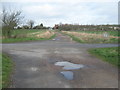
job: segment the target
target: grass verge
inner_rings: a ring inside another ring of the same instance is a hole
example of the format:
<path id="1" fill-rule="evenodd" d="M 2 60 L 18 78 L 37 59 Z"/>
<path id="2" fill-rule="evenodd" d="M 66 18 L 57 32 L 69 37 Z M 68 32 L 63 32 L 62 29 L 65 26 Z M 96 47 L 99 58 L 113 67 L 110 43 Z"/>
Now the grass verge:
<path id="1" fill-rule="evenodd" d="M 80 43 L 118 43 L 119 41 L 118 42 L 119 38 L 120 37 L 114 36 L 105 37 L 104 35 L 100 34 L 94 34 L 86 33 L 78 32 L 66 31 L 62 31 L 63 34 L 65 34 L 69 36 L 74 40 Z"/>
<path id="2" fill-rule="evenodd" d="M 80 43 L 84 43 L 85 42 L 81 40 L 73 35 L 68 34 L 68 36 L 69 36 L 75 41 Z"/>
<path id="3" fill-rule="evenodd" d="M 104 61 L 105 61 L 112 64 L 113 65 L 118 66 L 116 67 L 120 67 L 120 63 L 119 58 L 120 54 L 118 53 L 119 49 L 118 47 L 111 47 L 107 48 L 99 48 L 89 49 L 88 52 L 96 56 Z"/>
<path id="4" fill-rule="evenodd" d="M 20 42 L 31 41 L 44 40 L 49 40 L 46 38 L 35 38 L 31 37 L 27 37 L 25 38 L 14 38 L 16 39 L 13 38 L 5 39 L 1 42 L 4 43 L 11 43 Z"/>
<path id="5" fill-rule="evenodd" d="M 13 43 L 20 42 L 31 41 L 44 40 L 49 40 L 55 37 L 56 35 L 55 34 L 53 35 L 49 38 L 42 38 L 30 37 L 17 38 L 7 38 L 2 40 L 2 43 Z"/>
<path id="6" fill-rule="evenodd" d="M 1 54 L 2 58 L 2 88 L 7 88 L 9 86 L 10 82 L 10 77 L 13 67 L 13 63 L 10 58 L 7 54 Z"/>
<path id="7" fill-rule="evenodd" d="M 110 30 L 106 31 L 108 30 L 104 31 L 96 31 L 92 30 L 94 31 L 77 31 L 75 32 L 86 33 L 99 34 L 104 34 L 105 32 L 109 35 L 116 36 L 120 36 L 119 33 L 120 31 L 108 31 Z"/>
<path id="8" fill-rule="evenodd" d="M 85 43 L 83 41 L 73 35 L 65 33 L 59 31 L 59 33 L 64 34 L 62 35 L 70 36 L 72 39 L 73 40 L 80 43 Z"/>

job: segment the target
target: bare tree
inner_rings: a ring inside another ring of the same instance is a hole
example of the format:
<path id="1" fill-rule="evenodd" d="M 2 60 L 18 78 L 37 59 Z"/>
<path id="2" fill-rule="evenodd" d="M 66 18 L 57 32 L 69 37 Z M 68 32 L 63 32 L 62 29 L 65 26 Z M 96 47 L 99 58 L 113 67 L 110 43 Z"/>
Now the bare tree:
<path id="1" fill-rule="evenodd" d="M 21 15 L 21 11 L 18 11 L 14 12 L 16 11 L 12 12 L 8 11 L 4 8 L 3 7 L 2 16 L 2 29 L 3 35 L 7 37 L 11 37 L 11 30 L 15 28 L 17 25 L 18 27 L 18 25 L 23 17 Z"/>
<path id="2" fill-rule="evenodd" d="M 28 23 L 28 24 L 31 30 L 33 27 L 35 22 L 33 20 L 29 20 Z"/>

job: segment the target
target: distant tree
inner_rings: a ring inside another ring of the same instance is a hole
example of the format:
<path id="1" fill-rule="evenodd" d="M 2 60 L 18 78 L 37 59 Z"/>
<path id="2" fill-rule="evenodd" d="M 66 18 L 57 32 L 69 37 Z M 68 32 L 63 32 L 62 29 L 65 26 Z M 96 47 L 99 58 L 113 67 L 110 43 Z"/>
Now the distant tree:
<path id="1" fill-rule="evenodd" d="M 2 16 L 2 32 L 3 36 L 8 37 L 10 38 L 11 36 L 11 30 L 12 30 L 16 27 L 17 27 L 19 23 L 20 25 L 20 22 L 23 17 L 21 15 L 21 11 L 15 11 L 17 12 L 13 11 L 13 12 L 8 11 L 4 8 L 3 7 Z"/>
<path id="2" fill-rule="evenodd" d="M 41 27 L 38 25 L 36 26 L 34 26 L 33 29 L 39 29 Z"/>
<path id="3" fill-rule="evenodd" d="M 28 23 L 28 24 L 31 30 L 33 27 L 35 22 L 33 20 L 29 20 Z"/>
<path id="4" fill-rule="evenodd" d="M 21 28 L 25 29 L 29 29 L 29 26 L 25 25 Z"/>
<path id="5" fill-rule="evenodd" d="M 43 27 L 43 23 L 41 23 L 40 26 Z"/>
<path id="6" fill-rule="evenodd" d="M 22 27 L 18 26 L 17 29 L 22 29 Z"/>

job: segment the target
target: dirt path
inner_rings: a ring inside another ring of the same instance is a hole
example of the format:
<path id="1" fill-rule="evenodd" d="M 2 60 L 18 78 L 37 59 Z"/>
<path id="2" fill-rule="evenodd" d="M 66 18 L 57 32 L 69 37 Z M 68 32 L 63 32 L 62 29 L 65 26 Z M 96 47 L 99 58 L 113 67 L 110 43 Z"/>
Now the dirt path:
<path id="1" fill-rule="evenodd" d="M 113 44 L 95 44 L 97 45 L 80 44 L 70 40 L 72 39 L 71 38 L 67 36 L 62 35 L 58 32 L 57 35 L 55 39 L 47 41 L 39 41 L 23 43 L 9 44 L 3 44 L 3 51 L 9 53 L 12 57 L 12 58 L 15 63 L 15 68 L 14 72 L 12 76 L 12 82 L 11 87 L 16 88 L 117 88 L 118 86 L 118 72 L 117 68 L 107 63 L 102 61 L 91 55 L 86 51 L 88 48 L 104 46 L 103 47 L 117 46 Z M 60 62 L 62 61 L 67 61 L 76 64 L 80 64 L 84 65 L 84 67 L 79 69 L 73 70 L 67 70 L 72 72 L 73 74 L 73 79 L 69 80 L 63 76 L 60 72 L 65 71 L 62 67 L 54 65 L 56 62 Z"/>

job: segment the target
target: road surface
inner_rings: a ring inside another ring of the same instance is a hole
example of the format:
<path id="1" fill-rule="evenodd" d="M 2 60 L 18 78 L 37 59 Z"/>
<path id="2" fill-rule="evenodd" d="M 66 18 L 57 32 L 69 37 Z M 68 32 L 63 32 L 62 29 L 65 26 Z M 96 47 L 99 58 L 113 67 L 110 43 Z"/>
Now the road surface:
<path id="1" fill-rule="evenodd" d="M 37 41 L 18 43 L 8 44 L 4 44 L 3 43 L 2 50 L 10 55 L 15 64 L 13 74 L 11 78 L 12 82 L 10 88 L 117 88 L 118 86 L 118 69 L 114 66 L 97 58 L 94 56 L 90 55 L 87 51 L 87 49 L 91 48 L 104 47 L 111 47 L 118 46 L 115 44 L 81 44 L 71 40 L 71 38 L 67 36 L 65 36 L 57 32 L 57 36 L 53 40 L 41 41 Z M 57 62 L 61 62 L 63 61 L 67 61 L 75 64 L 79 64 L 84 65 L 84 67 L 79 69 L 71 70 L 64 70 L 63 67 L 54 65 Z M 64 71 L 69 71 L 73 73 L 73 78 L 72 80 L 68 80 L 61 72 L 66 72 Z"/>

